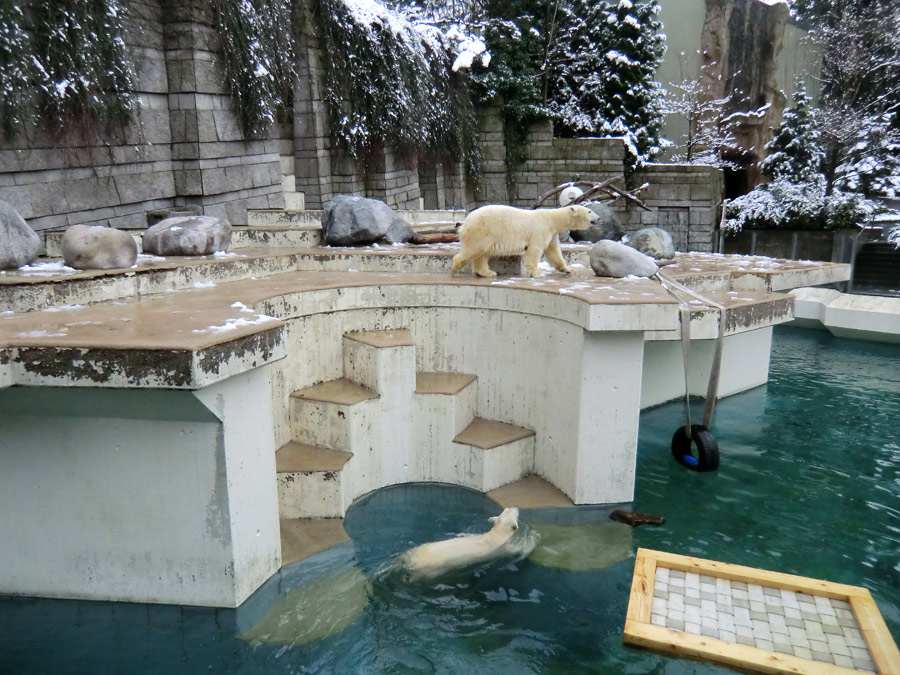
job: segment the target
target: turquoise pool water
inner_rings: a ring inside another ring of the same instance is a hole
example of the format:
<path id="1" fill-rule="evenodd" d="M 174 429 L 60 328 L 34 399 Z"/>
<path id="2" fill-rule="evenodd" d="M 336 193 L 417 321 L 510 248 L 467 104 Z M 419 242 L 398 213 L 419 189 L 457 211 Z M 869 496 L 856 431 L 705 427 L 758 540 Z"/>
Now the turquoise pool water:
<path id="1" fill-rule="evenodd" d="M 687 471 L 669 456 L 669 441 L 682 416 L 681 404 L 668 404 L 641 414 L 635 510 L 667 516 L 666 526 L 631 528 L 608 521 L 609 508 L 522 511 L 521 521 L 542 534 L 542 544 L 527 561 L 495 564 L 414 586 L 384 568 L 398 553 L 420 542 L 487 529 L 486 518 L 500 510 L 484 496 L 464 489 L 432 485 L 403 486 L 378 492 L 354 505 L 344 522 L 352 541 L 285 569 L 237 611 L 108 603 L 14 599 L 0 599 L 0 673 L 395 673 L 726 673 L 725 669 L 624 647 L 621 636 L 636 547 L 643 546 L 869 587 L 896 639 L 900 637 L 900 347 L 839 340 L 822 333 L 781 328 L 775 335 L 770 384 L 720 402 L 714 428 L 723 455 L 720 470 L 709 475 Z"/>

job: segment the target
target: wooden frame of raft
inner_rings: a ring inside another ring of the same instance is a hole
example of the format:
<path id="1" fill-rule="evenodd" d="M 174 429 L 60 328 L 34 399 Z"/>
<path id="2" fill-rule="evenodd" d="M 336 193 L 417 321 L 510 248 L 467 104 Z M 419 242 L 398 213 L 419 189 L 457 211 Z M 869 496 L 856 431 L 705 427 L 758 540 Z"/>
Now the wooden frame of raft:
<path id="1" fill-rule="evenodd" d="M 900 653 L 869 591 L 863 588 L 680 555 L 639 548 L 635 563 L 635 570 L 630 594 L 623 639 L 625 643 L 685 657 L 704 659 L 739 669 L 768 673 L 808 673 L 818 675 L 847 675 L 858 671 L 843 667 L 676 630 L 651 624 L 651 613 L 657 567 L 703 575 L 847 601 L 850 605 L 878 672 L 882 675 L 900 675 Z"/>

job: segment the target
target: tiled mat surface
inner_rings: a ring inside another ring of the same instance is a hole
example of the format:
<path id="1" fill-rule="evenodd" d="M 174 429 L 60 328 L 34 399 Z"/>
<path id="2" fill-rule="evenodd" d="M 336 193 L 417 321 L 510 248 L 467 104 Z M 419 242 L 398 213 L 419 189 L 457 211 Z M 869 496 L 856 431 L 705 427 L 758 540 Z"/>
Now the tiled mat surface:
<path id="1" fill-rule="evenodd" d="M 690 633 L 868 672 L 874 672 L 876 668 L 848 601 L 839 600 L 670 569 L 658 566 L 656 570 L 651 619 L 652 624 Z"/>

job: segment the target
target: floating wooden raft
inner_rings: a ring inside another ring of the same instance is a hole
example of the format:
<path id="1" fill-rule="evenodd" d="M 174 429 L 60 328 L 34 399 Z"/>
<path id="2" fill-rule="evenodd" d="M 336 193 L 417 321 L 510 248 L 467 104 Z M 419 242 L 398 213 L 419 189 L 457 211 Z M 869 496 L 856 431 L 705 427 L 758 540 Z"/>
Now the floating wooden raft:
<path id="1" fill-rule="evenodd" d="M 806 673 L 810 675 L 845 675 L 862 672 L 896 675 L 900 672 L 900 654 L 868 589 L 645 549 L 638 550 L 624 633 L 624 643 L 691 658 L 706 659 L 741 670 L 768 673 Z"/>

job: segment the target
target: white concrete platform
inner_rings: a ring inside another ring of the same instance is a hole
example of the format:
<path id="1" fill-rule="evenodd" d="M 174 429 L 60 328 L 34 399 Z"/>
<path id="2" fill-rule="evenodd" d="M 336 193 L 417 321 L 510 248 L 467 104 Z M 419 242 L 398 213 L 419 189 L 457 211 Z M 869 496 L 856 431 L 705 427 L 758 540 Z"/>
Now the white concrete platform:
<path id="1" fill-rule="evenodd" d="M 519 257 L 509 259 L 513 275 L 490 279 L 445 274 L 455 247 L 425 247 L 244 249 L 230 256 L 204 259 L 142 260 L 135 269 L 98 272 L 35 270 L 0 277 L 0 511 L 25 515 L 0 523 L 0 539 L 14 544 L 0 548 L 0 593 L 96 598 L 234 607 L 280 565 L 279 504 L 286 523 L 303 516 L 340 515 L 356 497 L 378 487 L 413 480 L 440 480 L 488 490 L 535 473 L 577 504 L 628 502 L 633 496 L 638 417 L 647 389 L 656 389 L 656 398 L 680 393 L 666 389 L 679 362 L 678 303 L 652 279 L 600 279 L 584 267 L 536 280 L 518 276 Z M 713 294 L 729 308 L 722 391 L 736 391 L 765 381 L 771 326 L 792 317 L 793 299 L 772 290 L 846 278 L 847 266 L 685 254 L 667 269 L 684 284 Z M 494 447 L 481 447 L 463 434 L 477 417 L 534 432 Z M 692 306 L 698 383 L 717 327 L 715 311 Z M 585 255 L 586 247 L 567 249 L 570 261 Z M 47 522 L 52 523 L 53 550 L 45 540 Z M 342 467 L 334 469 L 325 459 L 344 458 Z"/>
<path id="2" fill-rule="evenodd" d="M 793 325 L 827 330 L 837 337 L 892 343 L 900 343 L 900 298 L 896 297 L 845 294 L 836 290 L 804 287 L 793 290 L 789 293 L 795 298 L 796 309 Z"/>

